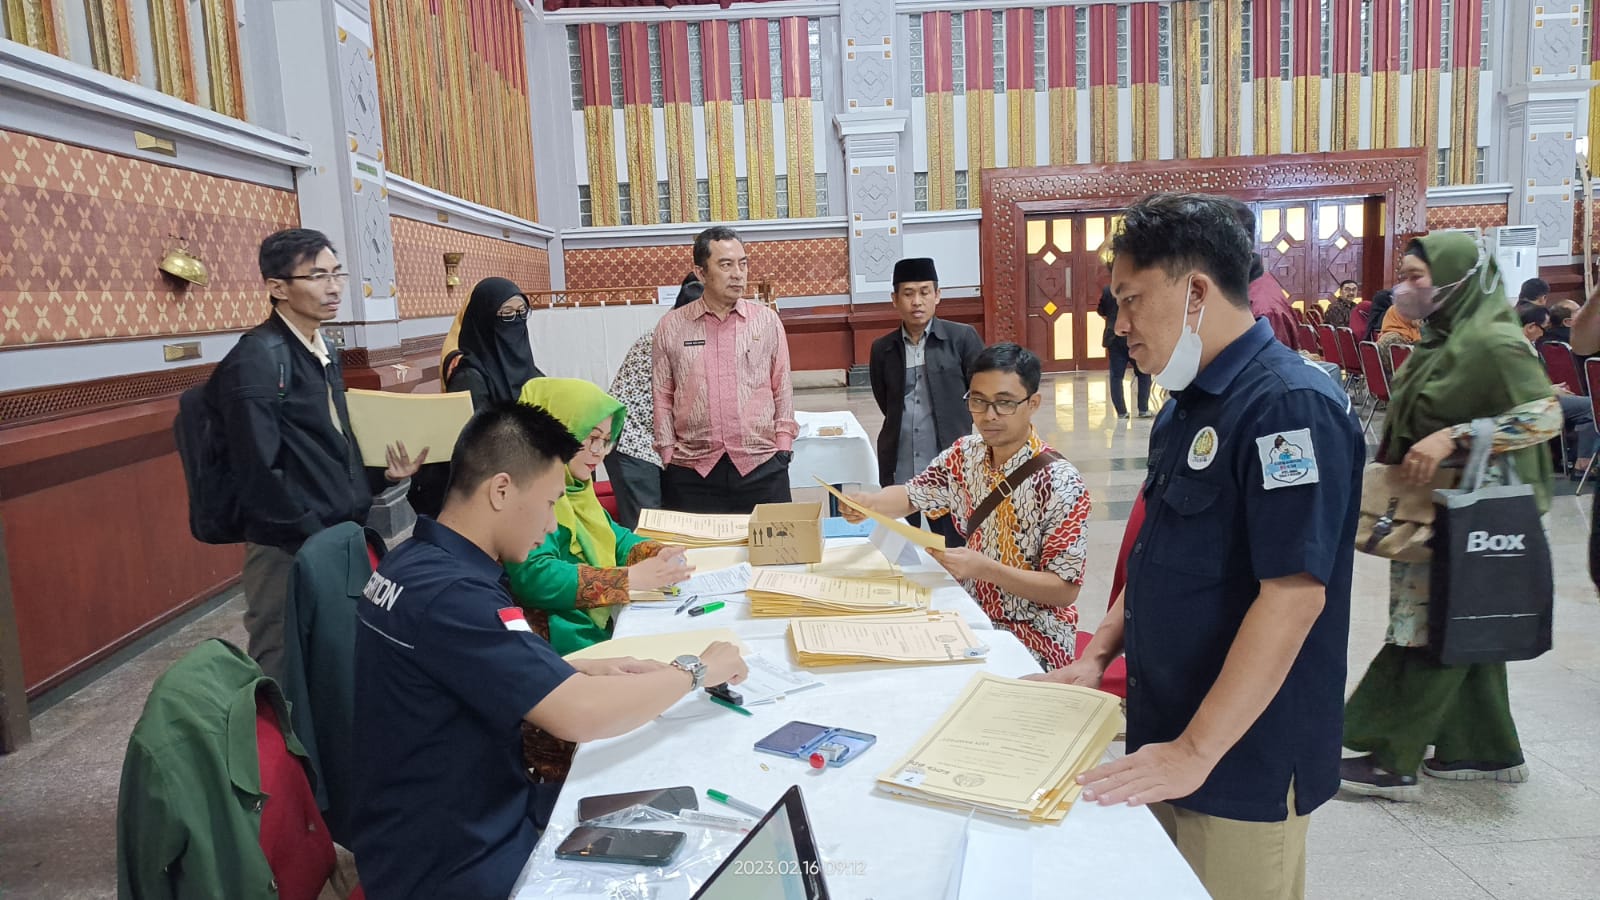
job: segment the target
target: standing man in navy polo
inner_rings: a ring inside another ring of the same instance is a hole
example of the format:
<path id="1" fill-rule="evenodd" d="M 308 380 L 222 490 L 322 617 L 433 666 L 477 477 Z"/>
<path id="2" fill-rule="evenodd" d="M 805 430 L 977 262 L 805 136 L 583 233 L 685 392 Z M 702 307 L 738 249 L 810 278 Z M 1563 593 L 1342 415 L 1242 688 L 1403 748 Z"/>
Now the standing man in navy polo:
<path id="1" fill-rule="evenodd" d="M 357 634 L 354 744 L 362 764 L 356 786 L 353 848 L 363 889 L 370 900 L 507 897 L 547 823 L 559 784 L 534 784 L 522 760 L 520 724 L 527 721 L 560 739 L 581 742 L 619 735 L 645 724 L 701 684 L 739 683 L 748 672 L 736 646 L 714 642 L 699 656 L 680 656 L 671 666 L 625 658 L 566 662 L 534 633 L 507 589 L 503 562 L 521 561 L 555 529 L 554 503 L 565 491 L 566 463 L 580 446 L 564 425 L 540 408 L 511 403 L 482 409 L 465 427 L 455 446 L 445 503 L 438 520 L 419 518 L 413 538 L 387 557 L 366 586 Z"/>
<path id="2" fill-rule="evenodd" d="M 1097 686 L 1108 662 L 1125 650 L 1128 664 L 1128 756 L 1081 775 L 1086 801 L 1149 805 L 1210 893 L 1219 900 L 1292 900 L 1303 897 L 1307 816 L 1337 791 L 1354 537 L 1365 446 L 1348 398 L 1326 375 L 1275 340 L 1269 324 L 1253 320 L 1247 296 L 1251 243 L 1228 201 L 1204 195 L 1151 196 L 1130 209 L 1112 245 L 1119 334 L 1127 337 L 1131 357 L 1176 399 L 1162 409 L 1151 436 L 1145 497 L 1148 513 L 1130 556 L 1126 588 L 1079 661 L 1038 678 Z"/>

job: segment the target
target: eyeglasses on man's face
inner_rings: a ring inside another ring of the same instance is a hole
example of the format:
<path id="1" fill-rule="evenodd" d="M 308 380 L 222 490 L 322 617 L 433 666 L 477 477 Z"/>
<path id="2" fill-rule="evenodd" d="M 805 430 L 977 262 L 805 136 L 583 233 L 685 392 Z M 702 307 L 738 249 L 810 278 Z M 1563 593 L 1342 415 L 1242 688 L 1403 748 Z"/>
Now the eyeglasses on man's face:
<path id="1" fill-rule="evenodd" d="M 502 309 L 497 312 L 497 318 L 503 322 L 516 322 L 525 321 L 529 318 L 530 311 L 528 307 L 524 306 L 511 309 Z"/>
<path id="2" fill-rule="evenodd" d="M 990 409 L 1000 416 L 1013 416 L 1027 400 L 1014 400 L 1004 399 L 992 401 L 973 397 L 969 392 L 964 397 L 969 412 L 975 416 L 980 416 Z"/>
<path id="3" fill-rule="evenodd" d="M 320 287 L 325 287 L 330 285 L 344 286 L 350 278 L 350 273 L 341 270 L 331 272 L 323 271 L 302 275 L 295 275 L 283 276 L 283 280 L 294 281 L 305 281 Z"/>

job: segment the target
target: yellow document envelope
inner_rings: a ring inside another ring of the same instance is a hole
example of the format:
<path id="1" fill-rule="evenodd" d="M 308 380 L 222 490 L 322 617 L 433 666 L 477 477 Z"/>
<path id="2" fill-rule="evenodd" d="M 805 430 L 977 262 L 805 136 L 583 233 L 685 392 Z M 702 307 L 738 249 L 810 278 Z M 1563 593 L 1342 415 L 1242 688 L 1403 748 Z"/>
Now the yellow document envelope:
<path id="1" fill-rule="evenodd" d="M 413 459 L 424 447 L 428 448 L 428 462 L 442 462 L 450 459 L 458 436 L 474 412 L 470 394 L 463 392 L 439 394 L 409 394 L 348 388 L 346 397 L 351 426 L 361 447 L 363 466 L 384 468 L 388 465 L 385 453 L 387 445 L 402 442 Z"/>
<path id="2" fill-rule="evenodd" d="M 749 650 L 731 629 L 721 628 L 683 632 L 645 635 L 617 638 L 598 643 L 566 655 L 566 660 L 630 657 L 667 663 L 682 655 L 700 655 L 711 642 L 724 641 L 737 645 L 745 654 Z"/>

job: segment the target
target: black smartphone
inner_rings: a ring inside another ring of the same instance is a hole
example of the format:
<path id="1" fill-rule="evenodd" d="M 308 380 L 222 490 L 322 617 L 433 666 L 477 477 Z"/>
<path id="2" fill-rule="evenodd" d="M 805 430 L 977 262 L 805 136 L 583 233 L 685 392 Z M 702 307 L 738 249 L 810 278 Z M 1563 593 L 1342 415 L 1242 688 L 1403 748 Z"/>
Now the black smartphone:
<path id="1" fill-rule="evenodd" d="M 578 826 L 557 849 L 555 857 L 566 860 L 619 863 L 646 866 L 658 866 L 670 863 L 679 852 L 685 840 L 685 834 L 676 831 L 623 829 L 592 826 Z"/>
<path id="2" fill-rule="evenodd" d="M 684 810 L 698 810 L 698 802 L 693 786 L 679 786 L 665 789 L 657 789 L 584 797 L 578 801 L 578 819 L 580 823 L 592 821 L 635 806 L 646 806 L 671 814 L 676 814 Z"/>
<path id="3" fill-rule="evenodd" d="M 784 756 L 795 757 L 808 745 L 829 731 L 825 727 L 805 722 L 791 721 L 759 741 L 754 746 L 755 750 Z"/>

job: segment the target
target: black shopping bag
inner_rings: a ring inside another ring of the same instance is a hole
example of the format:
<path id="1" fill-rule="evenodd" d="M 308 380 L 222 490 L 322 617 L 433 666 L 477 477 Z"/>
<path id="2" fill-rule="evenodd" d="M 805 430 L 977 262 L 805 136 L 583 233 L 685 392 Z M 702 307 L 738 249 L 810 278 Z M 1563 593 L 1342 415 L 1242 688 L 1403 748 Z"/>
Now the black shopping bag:
<path id="1" fill-rule="evenodd" d="M 1473 449 L 1459 488 L 1435 491 L 1435 537 L 1430 590 L 1429 643 L 1439 663 L 1453 665 L 1533 659 L 1550 649 L 1552 640 L 1553 578 L 1551 557 L 1532 486 L 1521 483 L 1507 460 L 1497 462 L 1506 484 L 1484 485 L 1489 466 L 1487 449 L 1492 439 L 1492 428 L 1475 428 Z"/>

